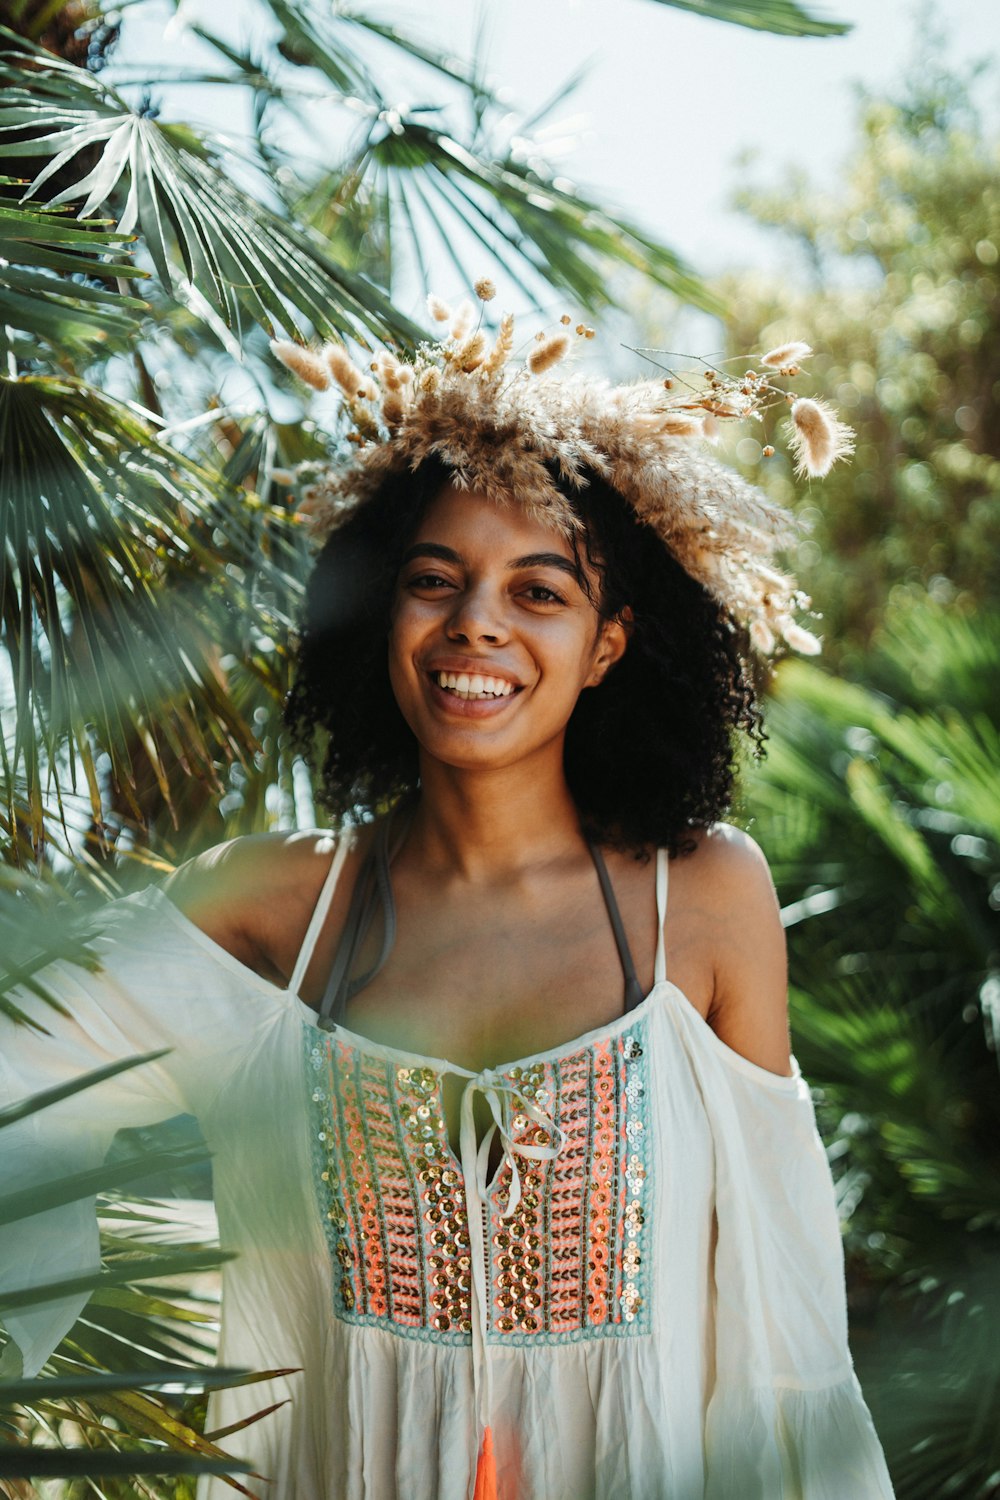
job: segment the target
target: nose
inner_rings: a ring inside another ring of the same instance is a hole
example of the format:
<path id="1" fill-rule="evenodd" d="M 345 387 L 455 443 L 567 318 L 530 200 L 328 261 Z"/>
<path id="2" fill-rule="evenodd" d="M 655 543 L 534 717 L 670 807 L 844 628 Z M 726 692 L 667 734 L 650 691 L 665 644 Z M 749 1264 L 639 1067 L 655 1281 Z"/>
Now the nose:
<path id="1" fill-rule="evenodd" d="M 507 629 L 503 621 L 501 602 L 485 581 L 479 584 L 471 584 L 457 595 L 446 628 L 449 639 L 454 641 L 498 643 L 507 637 Z"/>

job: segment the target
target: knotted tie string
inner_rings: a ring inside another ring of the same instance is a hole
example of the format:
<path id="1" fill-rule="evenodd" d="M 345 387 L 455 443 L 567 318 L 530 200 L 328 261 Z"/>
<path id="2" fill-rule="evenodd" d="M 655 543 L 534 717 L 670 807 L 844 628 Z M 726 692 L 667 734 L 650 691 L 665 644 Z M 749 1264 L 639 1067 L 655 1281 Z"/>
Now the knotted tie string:
<path id="1" fill-rule="evenodd" d="M 522 1086 L 494 1070 L 489 1068 L 468 1080 L 461 1098 L 460 1151 L 465 1187 L 472 1266 L 472 1318 L 474 1391 L 481 1436 L 485 1446 L 492 1402 L 492 1382 L 487 1335 L 489 1316 L 486 1262 L 490 1188 L 489 1161 L 492 1144 L 498 1135 L 504 1149 L 498 1173 L 505 1164 L 510 1170 L 510 1188 L 502 1217 L 506 1219 L 514 1215 L 521 1201 L 522 1188 L 518 1157 L 534 1161 L 555 1159 L 565 1142 L 565 1134 L 555 1123 L 553 1116 L 520 1092 Z M 512 1113 L 522 1114 L 548 1134 L 548 1145 L 517 1140 L 512 1129 Z M 485 1099 L 493 1119 L 481 1142 L 477 1143 L 474 1110 L 477 1093 Z"/>

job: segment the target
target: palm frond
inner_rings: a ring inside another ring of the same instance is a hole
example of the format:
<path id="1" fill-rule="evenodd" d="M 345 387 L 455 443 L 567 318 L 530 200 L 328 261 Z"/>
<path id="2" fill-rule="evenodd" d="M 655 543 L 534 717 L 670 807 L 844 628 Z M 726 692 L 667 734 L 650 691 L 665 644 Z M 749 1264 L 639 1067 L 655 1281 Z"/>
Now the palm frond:
<path id="1" fill-rule="evenodd" d="M 44 772 L 58 788 L 73 784 L 74 768 L 61 769 L 66 742 L 85 768 L 96 821 L 102 817 L 91 737 L 95 725 L 98 741 L 111 755 L 126 794 L 134 785 L 132 748 L 137 738 L 169 802 L 164 757 L 215 784 L 215 757 L 253 754 L 254 734 L 228 707 L 218 661 L 228 640 L 241 651 L 253 614 L 235 568 L 249 544 L 240 540 L 253 500 L 160 441 L 148 417 L 79 381 L 40 376 L 0 382 L 0 489 L 6 499 L 0 519 L 0 618 L 11 662 L 19 715 L 12 744 L 6 749 L 5 778 L 9 821 L 19 814 L 41 839 L 44 824 L 40 790 Z M 12 802 L 12 780 L 23 765 L 30 788 L 29 806 L 18 810 Z M 219 553 L 226 534 L 235 538 L 229 558 Z"/>
<path id="2" fill-rule="evenodd" d="M 825 20 L 791 0 L 725 0 L 659 0 L 657 2 L 704 17 L 723 21 L 756 30 L 797 37 L 823 37 L 844 35 L 853 29 L 850 23 Z"/>
<path id="3" fill-rule="evenodd" d="M 130 240 L 101 223 L 77 223 L 66 210 L 24 205 L 4 195 L 18 186 L 12 179 L 0 177 L 0 259 L 5 265 L 0 287 L 0 325 L 5 326 L 5 343 L 16 359 L 38 359 L 40 340 L 50 356 L 61 362 L 68 353 L 88 353 L 119 345 L 138 329 L 138 316 L 147 306 L 141 299 L 123 292 L 117 284 L 145 274 L 122 255 Z M 25 335 L 20 341 L 10 335 L 13 329 Z"/>
<path id="4" fill-rule="evenodd" d="M 229 327 L 241 333 L 248 319 L 272 334 L 278 325 L 303 338 L 312 329 L 322 335 L 390 336 L 413 342 L 423 330 L 398 313 L 387 298 L 363 278 L 334 263 L 318 240 L 239 188 L 203 136 L 188 127 L 162 124 L 131 109 L 123 98 L 96 77 L 57 60 L 21 42 L 0 52 L 0 157 L 46 159 L 27 192 L 37 198 L 50 180 L 68 173 L 72 180 L 52 196 L 52 204 L 73 201 L 84 218 L 113 201 L 122 201 L 117 232 L 128 235 L 139 228 L 145 248 L 165 288 L 181 301 L 189 301 L 192 286 Z"/>
<path id="5" fill-rule="evenodd" d="M 485 140 L 468 147 L 450 132 L 412 114 L 370 127 L 351 167 L 353 179 L 368 192 L 394 204 L 414 190 L 424 203 L 426 224 L 411 229 L 413 254 L 421 233 L 432 223 L 452 256 L 464 286 L 475 280 L 475 268 L 465 263 L 460 245 L 480 243 L 491 254 L 508 256 L 510 274 L 516 277 L 518 266 L 528 267 L 544 282 L 563 291 L 587 310 L 605 307 L 612 298 L 607 272 L 611 263 L 629 267 L 681 300 L 717 313 L 722 309 L 719 301 L 673 251 L 654 240 L 638 226 L 575 189 L 560 185 L 536 160 L 523 161 L 508 144 L 491 150 Z M 331 197 L 338 188 L 331 180 L 327 188 Z M 396 232 L 409 228 L 406 219 Z"/>

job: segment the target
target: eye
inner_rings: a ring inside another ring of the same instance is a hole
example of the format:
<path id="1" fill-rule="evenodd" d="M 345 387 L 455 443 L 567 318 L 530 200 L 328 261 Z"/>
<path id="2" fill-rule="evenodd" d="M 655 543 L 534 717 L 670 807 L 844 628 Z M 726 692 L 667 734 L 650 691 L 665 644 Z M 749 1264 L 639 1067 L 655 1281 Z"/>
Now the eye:
<path id="1" fill-rule="evenodd" d="M 528 596 L 531 602 L 545 604 L 566 604 L 566 599 L 554 589 L 544 584 L 537 583 L 528 585 L 521 594 Z"/>
<path id="2" fill-rule="evenodd" d="M 451 581 L 441 575 L 433 573 L 421 573 L 406 580 L 405 587 L 431 591 L 454 586 Z"/>

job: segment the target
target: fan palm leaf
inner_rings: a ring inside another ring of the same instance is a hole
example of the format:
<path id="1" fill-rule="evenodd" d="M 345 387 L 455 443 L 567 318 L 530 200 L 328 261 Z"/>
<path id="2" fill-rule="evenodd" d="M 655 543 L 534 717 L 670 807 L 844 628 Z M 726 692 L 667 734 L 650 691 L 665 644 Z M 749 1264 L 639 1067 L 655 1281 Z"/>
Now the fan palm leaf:
<path id="1" fill-rule="evenodd" d="M 257 741 L 228 701 L 218 659 L 227 642 L 244 654 L 244 629 L 252 611 L 237 569 L 251 543 L 240 544 L 251 500 L 158 439 L 156 427 L 136 409 L 70 379 L 39 376 L 0 381 L 0 607 L 19 709 L 12 745 L 5 747 L 8 821 L 19 811 L 39 839 L 44 825 L 41 790 L 43 772 L 58 788 L 74 784 L 74 765 L 63 768 L 62 751 L 67 742 L 85 772 L 96 820 L 102 816 L 92 737 L 111 755 L 126 791 L 134 782 L 130 744 L 138 734 L 166 799 L 171 799 L 164 757 L 215 784 L 215 756 L 251 755 Z M 12 780 L 23 765 L 30 789 L 28 807 L 15 809 Z M 286 585 L 278 566 L 262 558 L 258 570 Z M 218 537 L 234 538 L 232 552 L 220 555 Z"/>
<path id="2" fill-rule="evenodd" d="M 119 284 L 144 274 L 122 255 L 130 240 L 102 223 L 78 223 L 64 210 L 20 204 L 4 194 L 24 187 L 0 176 L 0 259 L 5 264 L 0 285 L 0 320 L 7 349 L 16 359 L 33 360 L 39 357 L 39 340 L 49 357 L 60 363 L 70 354 L 85 355 L 123 342 L 138 331 L 138 316 L 147 306 L 140 298 L 123 293 Z M 14 329 L 26 335 L 22 340 L 13 337 Z"/>
<path id="3" fill-rule="evenodd" d="M 322 335 L 393 336 L 412 342 L 422 331 L 399 313 L 376 287 L 332 261 L 319 241 L 239 188 L 206 139 L 188 126 L 166 125 L 135 111 L 104 81 L 18 41 L 0 52 L 0 158 L 45 159 L 27 193 L 36 198 L 53 178 L 69 173 L 71 181 L 52 196 L 51 203 L 76 202 L 84 219 L 112 200 L 121 202 L 117 232 L 129 235 L 136 229 L 164 287 L 181 301 L 189 301 L 192 286 L 229 327 L 241 332 L 248 318 L 272 334 L 278 325 L 303 338 L 311 328 Z M 78 158 L 90 169 L 74 172 Z"/>

